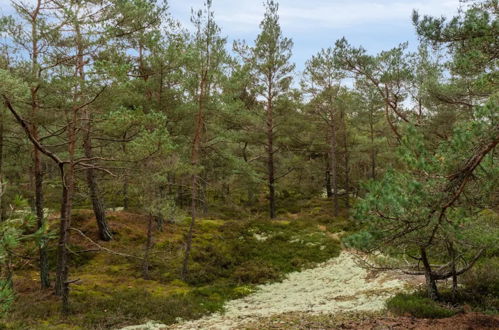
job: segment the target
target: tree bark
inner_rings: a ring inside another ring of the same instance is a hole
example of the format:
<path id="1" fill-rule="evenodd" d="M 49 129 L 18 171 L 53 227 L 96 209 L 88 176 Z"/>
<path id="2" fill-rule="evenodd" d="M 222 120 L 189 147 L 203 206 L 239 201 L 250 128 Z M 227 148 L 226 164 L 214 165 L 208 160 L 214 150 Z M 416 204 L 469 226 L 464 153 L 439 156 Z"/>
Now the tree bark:
<path id="1" fill-rule="evenodd" d="M 5 121 L 4 111 L 3 107 L 0 107 L 0 222 L 4 221 L 5 217 L 4 201 L 3 196 L 5 192 L 4 189 L 4 178 L 3 163 L 4 157 L 3 158 L 4 151 L 3 153 L 4 147 L 4 119 Z"/>
<path id="2" fill-rule="evenodd" d="M 182 268 L 181 275 L 182 280 L 186 281 L 188 276 L 189 268 L 189 260 L 191 252 L 193 236 L 194 228 L 195 223 L 197 214 L 196 215 L 197 207 L 196 209 L 197 189 L 197 175 L 193 174 L 191 178 L 191 221 L 189 226 L 189 230 L 187 234 L 185 252 Z"/>
<path id="3" fill-rule="evenodd" d="M 336 151 L 337 147 L 336 134 L 336 130 L 333 116 L 331 116 L 330 129 L 331 130 L 330 135 L 330 146 L 329 157 L 330 161 L 331 179 L 333 191 L 333 211 L 334 216 L 338 216 L 339 212 L 338 190 L 337 177 L 337 162 Z"/>
<path id="4" fill-rule="evenodd" d="M 371 109 L 369 117 L 370 136 L 371 144 L 371 179 L 376 179 L 376 149 L 374 145 L 374 121 L 373 110 Z"/>
<path id="5" fill-rule="evenodd" d="M 273 105 L 272 90 L 269 86 L 268 95 L 267 110 L 266 126 L 267 134 L 267 164 L 268 178 L 269 200 L 269 215 L 271 219 L 274 219 L 276 215 L 275 198 L 275 175 L 274 152 L 274 146 Z M 268 82 L 271 87 L 271 81 Z"/>
<path id="6" fill-rule="evenodd" d="M 191 251 L 194 227 L 196 220 L 197 213 L 198 185 L 198 166 L 200 162 L 201 143 L 203 139 L 205 110 L 208 85 L 208 64 L 201 74 L 201 79 L 199 88 L 198 107 L 198 111 L 196 117 L 195 131 L 191 153 L 191 163 L 194 172 L 191 176 L 191 220 L 188 233 L 187 233 L 185 254 L 182 267 L 181 276 L 184 281 L 187 279 L 188 273 L 189 260 Z M 209 57 L 208 55 L 207 63 L 209 64 Z"/>
<path id="7" fill-rule="evenodd" d="M 147 280 L 148 279 L 150 278 L 149 275 L 150 260 L 149 262 L 150 251 L 152 247 L 153 243 L 153 227 L 154 217 L 151 213 L 148 217 L 147 237 L 144 254 L 143 267 L 143 278 Z"/>
<path id="8" fill-rule="evenodd" d="M 326 153 L 325 158 L 326 162 L 325 181 L 325 186 L 326 190 L 327 198 L 332 198 L 333 196 L 333 194 L 331 182 L 331 171 L 329 157 L 329 153 Z"/>
<path id="9" fill-rule="evenodd" d="M 128 172 L 126 168 L 125 168 L 123 176 L 124 176 L 123 180 L 123 188 L 122 192 L 123 196 L 123 207 L 125 211 L 129 211 L 129 183 Z M 127 153 L 126 144 L 126 142 L 123 142 L 122 147 L 123 152 L 126 156 Z M 123 138 L 124 141 L 126 141 L 127 135 L 125 131 Z"/>
<path id="10" fill-rule="evenodd" d="M 96 176 L 93 168 L 86 168 L 86 179 L 89 190 L 94 213 L 95 215 L 99 233 L 99 238 L 104 241 L 109 241 L 112 239 L 112 235 L 107 223 L 105 211 L 99 192 L 98 187 Z M 85 157 L 91 159 L 93 156 L 90 133 L 91 125 L 87 123 L 87 132 L 84 139 L 84 145 Z M 88 119 L 88 123 L 91 121 Z"/>
<path id="11" fill-rule="evenodd" d="M 34 139 L 39 140 L 39 131 L 36 120 L 39 110 L 39 101 L 38 97 L 40 70 L 38 61 L 40 49 L 39 47 L 38 18 L 42 5 L 41 0 L 38 0 L 34 9 L 29 15 L 31 22 L 31 73 L 33 81 L 35 85 L 30 88 L 31 96 L 31 118 L 32 116 L 31 130 Z M 41 154 L 37 147 L 33 145 L 33 170 L 35 194 L 34 203 L 38 229 L 43 228 L 45 219 L 44 216 L 44 210 L 43 175 Z M 48 258 L 46 248 L 46 242 L 45 237 L 42 237 L 39 245 L 39 261 L 41 289 L 50 288 Z"/>
<path id="12" fill-rule="evenodd" d="M 343 115 L 344 126 L 343 124 L 344 129 L 343 136 L 344 151 L 345 183 L 345 205 L 346 209 L 350 209 L 350 172 L 349 155 L 348 136 L 346 119 Z"/>
<path id="13" fill-rule="evenodd" d="M 37 228 L 40 229 L 44 227 L 45 219 L 43 203 L 43 174 L 40 153 L 38 149 L 34 148 L 33 152 L 34 154 L 34 168 L 35 190 L 35 210 L 37 222 Z M 47 252 L 46 249 L 46 239 L 42 235 L 39 245 L 39 262 L 40 274 L 41 288 L 45 289 L 50 287 L 49 269 Z M 38 138 L 35 130 L 34 134 L 36 139 Z"/>
<path id="14" fill-rule="evenodd" d="M 99 233 L 99 238 L 104 241 L 108 241 L 112 239 L 112 235 L 106 220 L 105 210 L 98 189 L 97 179 L 93 167 L 86 168 L 86 179 L 97 224 Z M 83 118 L 85 125 L 85 133 L 83 139 L 84 154 L 91 164 L 93 163 L 92 136 L 92 116 L 91 111 L 88 106 L 82 109 L 83 113 Z M 82 88 L 85 81 L 85 73 L 84 69 L 85 65 L 83 42 L 79 23 L 76 21 L 75 28 L 77 45 L 77 52 L 78 64 L 77 69 L 80 80 L 80 92 L 82 92 Z"/>
<path id="15" fill-rule="evenodd" d="M 426 249 L 421 247 L 420 251 L 421 255 L 421 259 L 423 263 L 426 283 L 428 297 L 433 300 L 437 300 L 440 298 L 438 290 L 435 279 L 432 272 L 431 266 L 427 257 Z"/>
<path id="16" fill-rule="evenodd" d="M 72 202 L 72 198 L 74 190 L 74 168 L 70 163 L 65 171 L 63 165 L 60 165 L 61 173 L 63 179 L 62 186 L 61 208 L 60 215 L 60 220 L 59 235 L 57 261 L 56 282 L 55 290 L 56 294 L 62 297 L 69 295 L 66 284 L 68 277 L 68 255 L 67 246 L 69 242 L 69 229 L 71 221 Z M 67 307 L 63 305 L 63 310 Z"/>

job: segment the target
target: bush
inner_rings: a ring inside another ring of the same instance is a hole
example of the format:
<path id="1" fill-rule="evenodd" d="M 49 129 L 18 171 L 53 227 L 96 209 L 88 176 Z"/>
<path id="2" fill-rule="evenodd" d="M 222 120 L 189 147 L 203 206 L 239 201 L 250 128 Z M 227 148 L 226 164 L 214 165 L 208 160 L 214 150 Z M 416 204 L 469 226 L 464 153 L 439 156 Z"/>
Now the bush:
<path id="1" fill-rule="evenodd" d="M 449 317 L 455 314 L 454 311 L 443 307 L 434 301 L 419 294 L 398 294 L 387 301 L 386 306 L 389 311 L 397 315 L 409 315 L 420 318 L 442 318 Z"/>
<path id="2" fill-rule="evenodd" d="M 484 311 L 498 313 L 499 309 L 499 256 L 493 257 L 486 257 L 481 260 L 470 270 L 461 277 L 461 281 L 464 286 L 460 291 L 459 299 L 461 300 L 461 303 L 465 303 Z"/>
<path id="3" fill-rule="evenodd" d="M 242 264 L 235 269 L 232 275 L 232 279 L 239 283 L 261 284 L 268 281 L 274 281 L 279 279 L 280 275 L 277 269 L 270 264 L 263 262 L 253 261 L 249 261 Z"/>
<path id="4" fill-rule="evenodd" d="M 462 281 L 466 288 L 467 289 L 473 291 L 477 295 L 490 295 L 499 297 L 499 257 L 493 257 L 491 258 L 483 259 L 470 270 L 463 275 Z"/>

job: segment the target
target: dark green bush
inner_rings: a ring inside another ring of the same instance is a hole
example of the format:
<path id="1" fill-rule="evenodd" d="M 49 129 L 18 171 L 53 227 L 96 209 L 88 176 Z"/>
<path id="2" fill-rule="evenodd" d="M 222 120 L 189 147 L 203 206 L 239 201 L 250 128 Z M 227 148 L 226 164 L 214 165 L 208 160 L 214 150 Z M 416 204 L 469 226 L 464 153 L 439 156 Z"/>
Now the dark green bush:
<path id="1" fill-rule="evenodd" d="M 406 294 L 400 293 L 390 299 L 386 302 L 386 306 L 389 311 L 397 315 L 409 315 L 420 318 L 442 318 L 449 317 L 455 314 L 455 312 L 440 305 L 434 301 L 417 293 L 413 294 Z"/>
<path id="2" fill-rule="evenodd" d="M 235 268 L 235 269 L 231 276 L 233 280 L 239 283 L 261 284 L 268 281 L 273 281 L 277 280 L 281 277 L 279 271 L 269 263 L 258 261 L 252 260 L 246 262 Z"/>
<path id="3" fill-rule="evenodd" d="M 468 304 L 480 310 L 495 313 L 499 313 L 499 259 L 498 255 L 493 257 L 486 257 L 481 260 L 470 270 L 463 275 L 460 279 L 463 286 L 459 291 L 459 302 Z"/>
<path id="4" fill-rule="evenodd" d="M 483 259 L 470 270 L 462 276 L 462 282 L 468 290 L 472 291 L 478 295 L 490 295 L 499 297 L 499 257 L 488 258 Z"/>

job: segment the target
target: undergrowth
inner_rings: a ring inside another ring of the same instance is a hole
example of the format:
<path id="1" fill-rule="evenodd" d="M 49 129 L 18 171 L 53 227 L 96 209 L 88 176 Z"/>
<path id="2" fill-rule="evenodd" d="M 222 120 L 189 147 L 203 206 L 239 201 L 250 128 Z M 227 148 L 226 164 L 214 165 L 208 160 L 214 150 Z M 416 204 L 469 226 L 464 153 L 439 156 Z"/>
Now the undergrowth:
<path id="1" fill-rule="evenodd" d="M 451 309 L 445 307 L 419 293 L 405 294 L 407 293 L 400 293 L 386 301 L 387 310 L 396 315 L 404 316 L 408 315 L 419 318 L 443 318 L 452 316 L 457 313 Z"/>
<path id="2" fill-rule="evenodd" d="M 114 212 L 109 214 L 109 223 L 115 232 L 113 242 L 100 243 L 107 248 L 137 257 L 126 257 L 98 252 L 75 253 L 96 248 L 76 234 L 72 239 L 71 278 L 81 280 L 71 286 L 71 314 L 66 318 L 60 317 L 58 299 L 47 291 L 39 291 L 35 267 L 19 271 L 16 280 L 19 290 L 13 309 L 0 325 L 9 329 L 106 329 L 147 322 L 151 319 L 168 325 L 183 319 L 195 319 L 209 313 L 222 310 L 225 301 L 242 297 L 253 292 L 255 285 L 281 280 L 286 273 L 299 270 L 327 260 L 338 255 L 340 251 L 340 242 L 328 234 L 326 227 L 340 220 L 311 209 L 319 205 L 311 206 L 295 217 L 285 217 L 272 221 L 266 219 L 240 220 L 198 220 L 195 229 L 189 277 L 184 283 L 179 277 L 183 251 L 184 236 L 187 231 L 188 221 L 180 221 L 175 224 L 165 224 L 162 231 L 156 230 L 154 234 L 154 247 L 151 253 L 150 280 L 142 280 L 141 275 L 141 258 L 146 238 L 146 221 L 142 216 L 126 213 Z M 89 211 L 77 210 L 74 224 L 88 236 L 96 238 L 95 224 Z M 50 253 L 51 265 L 55 265 L 55 254 Z"/>

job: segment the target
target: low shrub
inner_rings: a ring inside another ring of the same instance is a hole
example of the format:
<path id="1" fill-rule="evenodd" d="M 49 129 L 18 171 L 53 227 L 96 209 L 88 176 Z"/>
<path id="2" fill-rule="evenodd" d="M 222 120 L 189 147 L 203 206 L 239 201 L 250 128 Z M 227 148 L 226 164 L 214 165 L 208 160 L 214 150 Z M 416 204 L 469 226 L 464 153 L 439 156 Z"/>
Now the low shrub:
<path id="1" fill-rule="evenodd" d="M 462 282 L 467 290 L 473 291 L 477 295 L 490 295 L 499 297 L 499 258 L 498 256 L 490 258 L 484 258 L 471 269 L 462 276 Z"/>
<path id="2" fill-rule="evenodd" d="M 418 293 L 409 294 L 399 293 L 386 302 L 386 306 L 389 311 L 397 315 L 410 315 L 419 318 L 442 318 L 449 317 L 455 314 L 455 311 L 443 307 L 436 302 Z"/>
<path id="3" fill-rule="evenodd" d="M 460 280 L 463 285 L 458 292 L 459 293 L 458 298 L 460 303 L 469 305 L 479 310 L 496 314 L 499 313 L 499 256 L 495 256 L 491 257 L 485 257 L 481 260 L 471 269 L 462 276 Z"/>
<path id="4" fill-rule="evenodd" d="M 258 261 L 252 260 L 244 263 L 235 268 L 235 269 L 231 276 L 232 279 L 239 283 L 261 284 L 268 281 L 273 281 L 277 280 L 281 277 L 279 271 L 269 263 Z"/>

